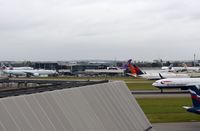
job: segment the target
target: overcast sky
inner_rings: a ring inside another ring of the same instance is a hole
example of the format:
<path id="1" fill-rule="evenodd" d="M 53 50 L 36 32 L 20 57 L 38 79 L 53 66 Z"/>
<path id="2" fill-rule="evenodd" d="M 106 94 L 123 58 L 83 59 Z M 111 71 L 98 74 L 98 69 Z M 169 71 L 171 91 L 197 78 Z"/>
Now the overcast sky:
<path id="1" fill-rule="evenodd" d="M 173 60 L 192 60 L 195 52 L 197 59 L 200 59 L 200 0 L 141 0 L 11 0 L 0 0 L 0 43 L 1 47 L 0 56 L 0 60 L 47 60 L 45 61 L 54 60 L 78 60 L 89 59 L 126 60 L 130 58 L 136 60 L 148 60 L 150 61 L 154 59 Z"/>

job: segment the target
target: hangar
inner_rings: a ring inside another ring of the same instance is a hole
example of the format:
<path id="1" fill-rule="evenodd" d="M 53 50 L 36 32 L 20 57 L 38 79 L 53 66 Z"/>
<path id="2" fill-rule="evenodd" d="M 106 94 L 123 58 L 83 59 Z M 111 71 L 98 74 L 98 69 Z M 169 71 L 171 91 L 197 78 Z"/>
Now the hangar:
<path id="1" fill-rule="evenodd" d="M 37 93 L 15 96 L 0 98 L 0 131 L 31 131 L 35 130 L 40 131 L 154 131 L 150 123 L 137 103 L 134 97 L 131 93 L 127 87 L 124 82 L 116 81 L 117 82 L 112 82 L 100 84 L 90 85 L 79 87 L 49 91 Z"/>

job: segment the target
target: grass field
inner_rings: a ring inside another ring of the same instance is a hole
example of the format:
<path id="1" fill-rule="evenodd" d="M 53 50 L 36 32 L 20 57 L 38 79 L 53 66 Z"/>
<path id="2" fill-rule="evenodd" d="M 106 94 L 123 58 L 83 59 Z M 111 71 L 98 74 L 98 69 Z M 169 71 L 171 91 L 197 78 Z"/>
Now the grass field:
<path id="1" fill-rule="evenodd" d="M 54 78 L 58 79 L 71 80 L 118 80 L 122 81 L 121 80 L 125 82 L 130 90 L 157 90 L 157 88 L 153 87 L 152 84 L 154 81 L 150 80 L 145 80 L 140 78 L 128 77 L 45 77 L 41 78 L 41 77 L 38 79 L 56 79 Z M 36 77 L 35 79 L 37 79 Z"/>
<path id="2" fill-rule="evenodd" d="M 200 121 L 200 119 L 199 115 L 193 114 L 188 112 L 184 109 L 181 107 L 186 105 L 188 106 L 192 105 L 191 100 L 189 97 L 174 97 L 172 98 L 164 97 L 162 98 L 138 98 L 137 100 L 139 104 L 150 121 L 150 122 L 154 123 L 169 122 L 187 122 Z"/>
<path id="3" fill-rule="evenodd" d="M 157 90 L 159 89 L 152 86 L 152 82 L 148 82 L 150 83 L 126 83 L 126 84 L 130 90 Z"/>

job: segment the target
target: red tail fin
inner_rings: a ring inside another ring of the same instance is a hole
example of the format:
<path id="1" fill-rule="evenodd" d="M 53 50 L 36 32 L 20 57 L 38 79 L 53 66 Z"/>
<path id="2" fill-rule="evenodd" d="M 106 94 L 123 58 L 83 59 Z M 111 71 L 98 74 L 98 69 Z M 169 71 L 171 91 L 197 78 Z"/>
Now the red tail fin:
<path id="1" fill-rule="evenodd" d="M 131 73 L 132 75 L 136 75 L 137 73 L 136 69 L 135 68 L 131 63 L 132 59 L 130 59 L 130 61 L 129 59 L 127 63 L 128 69 Z"/>
<path id="2" fill-rule="evenodd" d="M 131 63 L 132 59 L 128 60 L 128 65 L 127 63 L 128 67 L 128 68 L 132 75 L 138 75 L 145 74 L 139 69 L 140 68 L 135 65 L 132 65 Z"/>

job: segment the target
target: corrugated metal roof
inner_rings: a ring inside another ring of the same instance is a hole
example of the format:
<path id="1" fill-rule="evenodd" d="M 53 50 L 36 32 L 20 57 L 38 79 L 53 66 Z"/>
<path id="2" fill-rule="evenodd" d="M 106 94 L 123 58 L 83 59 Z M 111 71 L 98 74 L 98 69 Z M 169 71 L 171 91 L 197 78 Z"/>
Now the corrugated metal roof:
<path id="1" fill-rule="evenodd" d="M 0 98 L 0 131 L 144 131 L 150 127 L 151 125 L 144 114 L 131 93 L 123 82 L 111 82 L 107 83 L 87 86 L 76 88 L 67 89 L 51 91 L 33 94 L 18 96 L 14 97 Z"/>

